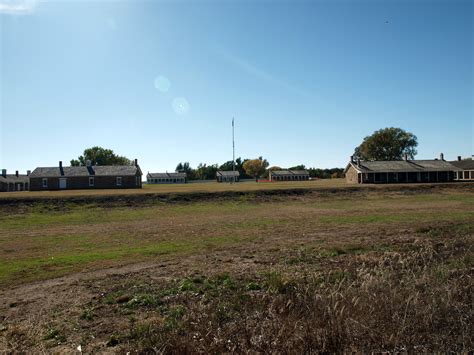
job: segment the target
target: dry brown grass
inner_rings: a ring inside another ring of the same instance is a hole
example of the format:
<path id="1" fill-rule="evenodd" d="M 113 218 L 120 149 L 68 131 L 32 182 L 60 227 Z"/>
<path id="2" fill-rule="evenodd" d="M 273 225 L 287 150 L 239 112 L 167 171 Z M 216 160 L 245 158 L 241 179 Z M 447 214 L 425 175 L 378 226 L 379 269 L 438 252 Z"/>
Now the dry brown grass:
<path id="1" fill-rule="evenodd" d="M 474 192 L 465 188 L 406 190 L 402 187 L 397 190 L 363 190 L 347 194 L 341 191 L 325 194 L 310 192 L 299 195 L 248 195 L 193 201 L 156 201 L 128 206 L 126 200 L 113 204 L 88 202 L 65 204 L 40 203 L 5 209 L 0 221 L 0 272 L 4 276 L 0 294 L 0 351 L 71 352 L 80 344 L 85 352 L 162 352 L 171 353 L 194 352 L 375 352 L 388 351 L 397 352 L 472 351 L 473 286 Z"/>
<path id="2" fill-rule="evenodd" d="M 249 191 L 297 189 L 331 188 L 346 187 L 345 179 L 322 179 L 322 180 L 295 182 L 261 182 L 247 181 L 234 184 L 224 183 L 218 183 L 214 181 L 203 183 L 171 184 L 144 184 L 142 189 L 108 189 L 86 190 L 48 191 L 38 191 L 8 192 L 0 194 L 0 199 L 21 198 L 30 198 L 49 197 L 53 198 L 70 197 L 97 196 L 121 196 L 151 194 L 188 193 L 195 193 L 244 192 Z"/>

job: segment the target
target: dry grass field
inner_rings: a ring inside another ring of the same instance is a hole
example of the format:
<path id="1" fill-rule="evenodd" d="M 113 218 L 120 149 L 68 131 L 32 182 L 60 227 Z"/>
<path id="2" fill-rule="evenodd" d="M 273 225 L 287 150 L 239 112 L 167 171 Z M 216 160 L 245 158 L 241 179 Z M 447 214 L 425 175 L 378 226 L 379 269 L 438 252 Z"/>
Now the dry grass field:
<path id="1" fill-rule="evenodd" d="M 148 186 L 142 190 L 119 191 L 125 194 L 170 194 L 168 199 L 130 199 L 125 195 L 116 199 L 44 199 L 45 193 L 20 193 L 16 203 L 0 204 L 0 351 L 75 352 L 78 346 L 85 352 L 151 353 L 216 352 L 405 351 L 472 351 L 473 290 L 474 186 L 457 184 L 407 187 L 337 188 L 341 181 L 318 181 L 298 184 L 263 184 L 245 183 L 233 185 L 203 184 L 172 186 Z M 54 197 L 84 197 L 90 192 L 52 192 Z M 266 188 L 281 191 L 270 194 L 254 193 Z M 298 193 L 285 193 L 289 186 L 303 189 Z M 187 199 L 173 199 L 175 193 L 187 193 Z M 214 196 L 203 198 L 197 193 L 215 192 Z M 224 194 L 234 189 L 245 194 Z M 114 196 L 115 190 L 99 193 Z"/>
<path id="2" fill-rule="evenodd" d="M 81 190 L 49 191 L 40 191 L 10 192 L 0 194 L 0 202 L 2 199 L 21 198 L 41 198 L 46 197 L 50 198 L 73 197 L 96 196 L 121 196 L 158 194 L 181 193 L 210 193 L 233 192 L 241 192 L 274 190 L 297 189 L 312 189 L 348 187 L 344 179 L 323 179 L 321 180 L 295 182 L 261 182 L 247 181 L 234 184 L 224 183 L 219 183 L 212 181 L 204 183 L 170 184 L 144 184 L 142 189 L 123 189 L 119 190 L 115 189 Z"/>

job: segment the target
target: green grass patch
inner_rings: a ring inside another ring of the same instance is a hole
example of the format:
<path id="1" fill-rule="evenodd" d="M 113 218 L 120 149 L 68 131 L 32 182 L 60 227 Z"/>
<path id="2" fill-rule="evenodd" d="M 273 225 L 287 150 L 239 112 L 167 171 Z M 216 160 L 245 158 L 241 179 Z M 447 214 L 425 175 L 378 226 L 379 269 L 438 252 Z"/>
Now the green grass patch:
<path id="1" fill-rule="evenodd" d="M 187 253 L 200 250 L 212 248 L 217 248 L 229 245 L 241 243 L 253 239 L 252 237 L 220 236 L 212 237 L 196 238 L 178 242 L 160 242 L 147 245 L 133 247 L 125 246 L 111 250 L 107 250 L 82 252 L 71 254 L 62 254 L 46 257 L 30 258 L 19 260 L 0 261 L 0 283 L 12 282 L 19 279 L 23 281 L 30 281 L 56 277 L 75 271 L 79 271 L 86 268 L 91 263 L 104 261 L 125 260 L 132 258 L 137 259 L 168 254 Z"/>

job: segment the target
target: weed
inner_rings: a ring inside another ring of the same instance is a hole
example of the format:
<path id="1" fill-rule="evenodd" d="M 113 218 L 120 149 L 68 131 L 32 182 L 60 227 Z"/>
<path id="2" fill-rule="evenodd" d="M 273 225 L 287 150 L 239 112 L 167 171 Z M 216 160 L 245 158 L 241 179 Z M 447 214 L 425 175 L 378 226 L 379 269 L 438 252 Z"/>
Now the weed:
<path id="1" fill-rule="evenodd" d="M 164 325 L 164 329 L 168 331 L 177 330 L 181 329 L 181 320 L 185 314 L 185 310 L 184 306 L 180 305 L 178 305 L 167 310 Z"/>
<path id="2" fill-rule="evenodd" d="M 159 295 L 151 293 L 138 293 L 140 294 L 136 294 L 127 302 L 127 306 L 132 308 L 141 307 L 156 307 L 161 306 L 162 302 Z"/>
<path id="3" fill-rule="evenodd" d="M 290 292 L 293 289 L 294 285 L 291 281 L 285 278 L 281 273 L 274 271 L 265 274 L 265 282 L 267 290 L 271 293 L 279 293 L 281 294 Z"/>
<path id="4" fill-rule="evenodd" d="M 86 308 L 82 313 L 81 312 L 80 319 L 87 320 L 91 321 L 94 317 L 94 312 L 93 308 Z"/>
<path id="5" fill-rule="evenodd" d="M 252 291 L 260 290 L 262 289 L 261 285 L 257 282 L 253 281 L 249 281 L 251 282 L 247 283 L 246 288 L 247 290 Z"/>
<path id="6" fill-rule="evenodd" d="M 54 340 L 60 343 L 64 342 L 66 339 L 64 335 L 59 329 L 52 328 L 51 327 L 43 337 L 43 340 Z"/>

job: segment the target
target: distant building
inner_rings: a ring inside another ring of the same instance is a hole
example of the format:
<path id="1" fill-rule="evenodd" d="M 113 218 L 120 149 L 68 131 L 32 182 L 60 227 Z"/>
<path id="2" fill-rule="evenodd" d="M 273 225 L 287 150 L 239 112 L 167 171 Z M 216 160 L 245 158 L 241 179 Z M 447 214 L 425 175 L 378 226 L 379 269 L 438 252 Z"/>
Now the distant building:
<path id="1" fill-rule="evenodd" d="M 472 159 L 463 159 L 459 155 L 457 161 L 452 161 L 451 163 L 455 168 L 455 180 L 458 181 L 474 181 L 474 160 Z"/>
<path id="2" fill-rule="evenodd" d="M 136 159 L 134 165 L 120 166 L 92 166 L 89 161 L 86 166 L 77 166 L 63 167 L 61 160 L 57 167 L 37 167 L 30 175 L 30 191 L 53 190 L 86 189 L 111 189 L 142 188 L 142 173 L 140 168 Z"/>
<path id="3" fill-rule="evenodd" d="M 310 176 L 308 171 L 306 170 L 277 170 L 273 171 L 269 171 L 269 180 L 272 181 L 305 181 L 309 180 Z"/>
<path id="4" fill-rule="evenodd" d="M 216 174 L 216 178 L 217 182 L 238 182 L 240 178 L 240 175 L 239 171 L 217 171 Z"/>
<path id="5" fill-rule="evenodd" d="M 344 172 L 348 183 L 370 184 L 385 183 L 418 183 L 441 182 L 449 182 L 454 181 L 455 173 L 455 167 L 450 163 L 444 160 L 443 154 L 441 154 L 440 159 L 428 160 L 409 160 L 406 155 L 404 160 L 396 161 L 366 161 L 356 160 L 352 157 Z"/>
<path id="6" fill-rule="evenodd" d="M 165 172 L 167 173 L 148 173 L 147 176 L 147 183 L 150 184 L 173 184 L 186 183 L 187 181 L 187 177 L 186 173 L 169 173 Z"/>
<path id="7" fill-rule="evenodd" d="M 30 172 L 29 170 L 26 175 L 19 173 L 17 170 L 15 174 L 7 174 L 7 169 L 2 169 L 2 173 L 0 176 L 0 192 L 19 191 L 29 191 L 30 180 L 29 176 Z"/>

